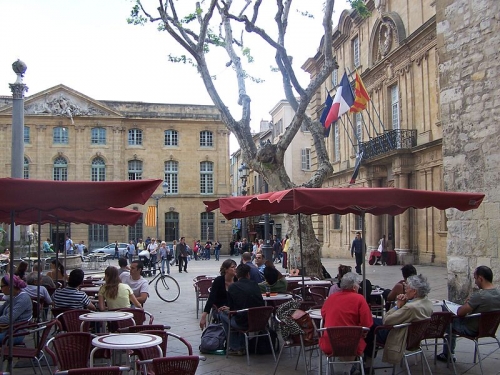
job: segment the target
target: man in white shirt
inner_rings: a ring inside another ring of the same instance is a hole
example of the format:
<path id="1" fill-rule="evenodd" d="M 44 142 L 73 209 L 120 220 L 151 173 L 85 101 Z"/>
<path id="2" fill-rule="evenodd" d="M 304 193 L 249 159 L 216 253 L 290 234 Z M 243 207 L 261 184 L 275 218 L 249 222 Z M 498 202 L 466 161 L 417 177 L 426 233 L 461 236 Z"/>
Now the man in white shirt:
<path id="1" fill-rule="evenodd" d="M 130 265 L 130 272 L 124 272 L 119 275 L 121 282 L 126 284 L 130 286 L 135 296 L 143 306 L 149 296 L 148 289 L 149 286 L 148 281 L 141 276 L 141 273 L 144 267 L 143 263 L 140 261 L 133 261 Z"/>
<path id="2" fill-rule="evenodd" d="M 69 234 L 66 234 L 65 249 L 67 255 L 72 255 L 73 253 L 73 241 L 70 239 Z"/>

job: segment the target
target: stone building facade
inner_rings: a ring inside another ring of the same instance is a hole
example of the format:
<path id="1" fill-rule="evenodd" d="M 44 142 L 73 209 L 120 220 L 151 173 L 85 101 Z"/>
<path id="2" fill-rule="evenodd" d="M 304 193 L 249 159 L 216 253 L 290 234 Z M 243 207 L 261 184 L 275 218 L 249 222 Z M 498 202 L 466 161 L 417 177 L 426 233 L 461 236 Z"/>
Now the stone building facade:
<path id="1" fill-rule="evenodd" d="M 434 0 L 413 1 L 391 0 L 367 0 L 366 4 L 372 15 L 363 20 L 355 10 L 343 11 L 333 34 L 333 52 L 337 59 L 339 67 L 332 75 L 332 79 L 323 86 L 312 103 L 312 111 L 318 119 L 324 107 L 327 90 L 333 97 L 344 73 L 353 81 L 355 70 L 359 73 L 371 98 L 366 110 L 358 114 L 346 113 L 332 128 L 326 141 L 334 172 L 324 185 L 330 187 L 345 187 L 349 185 L 358 155 L 363 151 L 363 157 L 359 174 L 354 187 L 393 187 L 432 190 L 443 190 L 442 151 L 442 129 L 439 111 L 439 99 L 438 62 L 436 46 L 436 6 Z M 382 235 L 390 236 L 392 246 L 397 252 L 401 263 L 411 262 L 445 264 L 447 231 L 445 212 L 430 208 L 423 210 L 410 210 L 398 216 L 383 215 L 378 217 L 366 215 L 366 241 L 369 249 L 375 249 Z M 349 254 L 350 243 L 361 226 L 359 217 L 352 215 L 331 215 L 318 220 L 317 232 L 323 243 L 323 256 L 344 257 Z M 313 76 L 321 67 L 323 55 L 319 52 L 304 64 L 303 68 Z"/>
<path id="2" fill-rule="evenodd" d="M 443 147 L 444 184 L 445 190 L 482 192 L 487 195 L 479 209 L 466 213 L 450 211 L 448 219 L 448 280 L 450 299 L 462 301 L 469 295 L 474 284 L 473 271 L 478 265 L 485 265 L 492 268 L 496 284 L 500 273 L 499 250 L 500 216 L 500 191 L 498 187 L 500 180 L 500 32 L 500 2 L 496 0 L 437 0 L 436 5 L 437 43 L 439 62 L 439 78 Z"/>
<path id="3" fill-rule="evenodd" d="M 66 180 L 71 181 L 113 181 L 156 178 L 163 179 L 168 183 L 167 195 L 160 186 L 154 195 L 159 197 L 158 204 L 153 197 L 144 205 L 133 205 L 128 207 L 142 212 L 143 216 L 134 227 L 64 224 L 59 228 L 60 238 L 56 237 L 56 225 L 44 225 L 40 234 L 42 239 L 49 238 L 55 243 L 60 242 L 65 232 L 70 234 L 74 242 L 85 241 L 89 248 L 97 248 L 114 241 L 123 242 L 140 238 L 156 237 L 156 226 L 145 226 L 145 215 L 149 207 L 158 205 L 158 237 L 169 242 L 184 235 L 189 245 L 196 239 L 217 239 L 226 244 L 230 242 L 231 226 L 218 212 L 206 213 L 203 200 L 227 196 L 230 192 L 228 165 L 229 159 L 229 135 L 215 106 L 146 103 L 96 100 L 63 85 L 59 85 L 26 98 L 25 102 L 24 159 L 24 177 L 32 179 Z M 3 146 L 0 152 L 1 177 L 10 177 L 12 102 L 10 97 L 0 97 L 0 141 Z"/>

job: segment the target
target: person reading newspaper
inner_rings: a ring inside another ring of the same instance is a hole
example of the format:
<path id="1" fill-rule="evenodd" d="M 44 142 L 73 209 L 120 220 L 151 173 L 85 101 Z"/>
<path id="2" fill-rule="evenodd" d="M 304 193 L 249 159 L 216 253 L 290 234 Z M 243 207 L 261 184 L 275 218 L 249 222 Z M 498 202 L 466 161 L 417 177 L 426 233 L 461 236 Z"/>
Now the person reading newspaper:
<path id="1" fill-rule="evenodd" d="M 474 318 L 465 318 L 467 315 L 476 313 L 500 310 L 500 292 L 493 284 L 493 272 L 488 266 L 478 266 L 474 272 L 474 281 L 479 290 L 473 293 L 456 311 L 456 315 L 464 319 L 453 319 L 453 330 L 460 334 L 473 335 L 477 334 L 478 328 L 478 320 Z M 448 361 L 447 355 L 448 349 L 445 342 L 443 348 L 443 352 L 438 355 L 437 359 L 444 362 Z M 455 338 L 451 335 L 451 353 L 454 353 L 456 342 Z M 445 301 L 444 307 L 453 312 L 453 306 Z M 457 360 L 453 357 L 453 361 Z M 452 333 L 448 332 L 449 336 Z"/>

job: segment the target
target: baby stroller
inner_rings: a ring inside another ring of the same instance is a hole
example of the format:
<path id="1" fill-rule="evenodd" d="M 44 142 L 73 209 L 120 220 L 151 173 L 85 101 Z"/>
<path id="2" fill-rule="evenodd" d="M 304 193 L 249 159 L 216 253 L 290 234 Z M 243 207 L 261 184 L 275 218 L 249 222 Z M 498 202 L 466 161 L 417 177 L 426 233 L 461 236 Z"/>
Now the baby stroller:
<path id="1" fill-rule="evenodd" d="M 140 276 L 146 277 L 147 276 L 152 276 L 152 274 L 150 266 L 150 259 L 146 256 L 141 256 L 140 254 L 139 259 L 142 262 L 144 266 Z"/>

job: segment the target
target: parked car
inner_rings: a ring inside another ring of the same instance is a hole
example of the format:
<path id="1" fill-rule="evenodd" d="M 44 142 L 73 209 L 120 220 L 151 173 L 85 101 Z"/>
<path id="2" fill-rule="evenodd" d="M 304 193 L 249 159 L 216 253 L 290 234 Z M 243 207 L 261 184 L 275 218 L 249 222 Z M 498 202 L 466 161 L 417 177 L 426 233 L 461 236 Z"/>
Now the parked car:
<path id="1" fill-rule="evenodd" d="M 109 255 L 114 256 L 115 248 L 115 243 L 111 243 L 101 248 L 94 249 L 89 252 L 93 253 L 105 253 Z M 127 243 L 118 243 L 119 253 L 120 257 L 126 255 L 127 251 Z"/>

